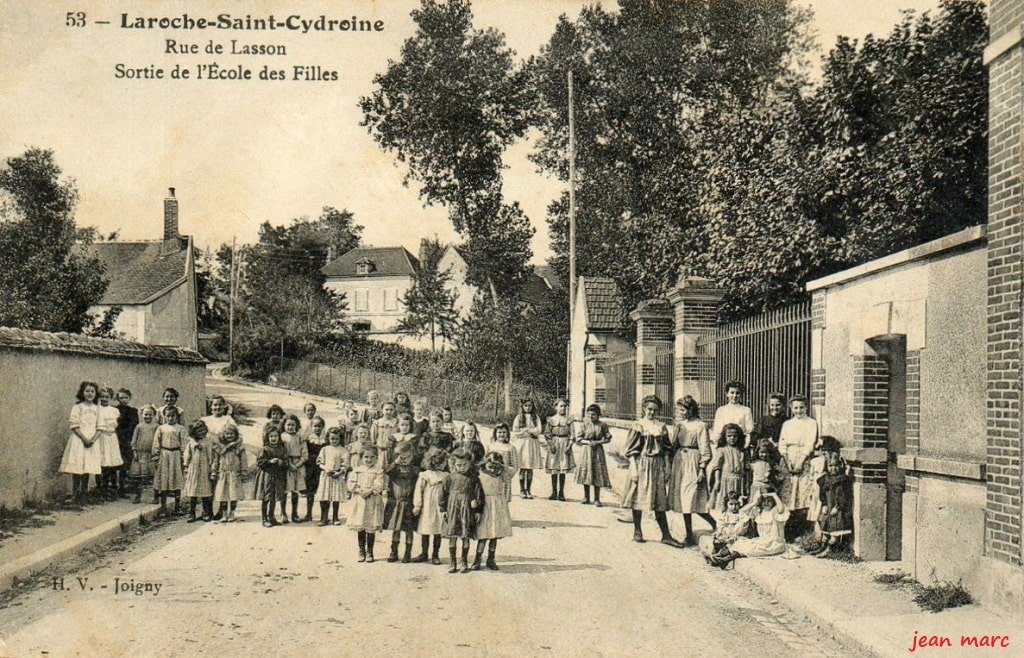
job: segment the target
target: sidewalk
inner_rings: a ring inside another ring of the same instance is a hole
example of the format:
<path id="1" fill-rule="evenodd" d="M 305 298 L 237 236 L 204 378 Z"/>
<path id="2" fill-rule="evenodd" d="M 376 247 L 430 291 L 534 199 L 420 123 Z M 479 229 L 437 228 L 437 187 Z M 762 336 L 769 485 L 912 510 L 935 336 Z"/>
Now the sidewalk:
<path id="1" fill-rule="evenodd" d="M 846 644 L 859 647 L 867 654 L 886 656 L 908 655 L 916 636 L 949 637 L 950 646 L 943 647 L 946 655 L 965 656 L 1024 656 L 1024 637 L 1020 623 L 976 604 L 932 613 L 919 609 L 909 588 L 893 588 L 873 580 L 877 574 L 898 572 L 899 563 L 889 562 L 848 563 L 805 555 L 797 559 L 769 558 L 741 558 L 734 562 L 734 570 L 760 587 L 784 605 L 808 617 L 822 629 L 791 629 L 807 633 L 822 632 L 832 637 L 841 637 Z M 961 648 L 961 636 L 1009 636 L 1009 647 L 992 649 L 968 647 Z M 609 473 L 616 495 L 621 496 L 627 471 L 609 463 Z M 669 514 L 671 530 L 678 539 L 684 534 L 680 514 Z M 694 518 L 695 534 L 709 532 L 702 520 Z M 914 655 L 934 647 L 917 643 Z"/>
<path id="2" fill-rule="evenodd" d="M 91 546 L 108 542 L 140 523 L 140 519 L 150 520 L 158 509 L 157 505 L 147 503 L 135 504 L 123 499 L 116 501 L 93 505 L 78 509 L 60 509 L 38 515 L 13 535 L 0 540 L 0 592 L 10 589 L 51 564 Z"/>

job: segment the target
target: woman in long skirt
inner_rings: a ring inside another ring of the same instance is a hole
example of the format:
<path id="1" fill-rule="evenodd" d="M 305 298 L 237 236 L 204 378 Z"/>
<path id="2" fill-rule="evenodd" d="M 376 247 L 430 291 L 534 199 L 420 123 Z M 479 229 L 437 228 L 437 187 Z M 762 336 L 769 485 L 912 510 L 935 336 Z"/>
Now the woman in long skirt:
<path id="1" fill-rule="evenodd" d="M 630 461 L 627 488 L 622 500 L 622 507 L 631 509 L 634 528 L 634 542 L 644 542 L 641 526 L 644 511 L 653 511 L 662 534 L 662 543 L 680 549 L 683 545 L 671 536 L 667 520 L 668 498 L 666 483 L 666 460 L 670 450 L 668 431 L 665 424 L 655 418 L 663 403 L 657 396 L 649 395 L 642 400 L 643 416 L 629 432 L 625 455 Z"/>
<path id="2" fill-rule="evenodd" d="M 706 424 L 699 417 L 699 406 L 692 396 L 687 395 L 677 401 L 676 406 L 678 420 L 673 427 L 671 446 L 674 452 L 671 469 L 669 487 L 669 506 L 671 510 L 683 515 L 686 535 L 683 543 L 689 545 L 695 543 L 692 528 L 692 514 L 697 514 L 707 522 L 714 532 L 717 524 L 709 512 L 709 493 L 706 478 L 706 468 L 711 459 L 711 447 Z"/>

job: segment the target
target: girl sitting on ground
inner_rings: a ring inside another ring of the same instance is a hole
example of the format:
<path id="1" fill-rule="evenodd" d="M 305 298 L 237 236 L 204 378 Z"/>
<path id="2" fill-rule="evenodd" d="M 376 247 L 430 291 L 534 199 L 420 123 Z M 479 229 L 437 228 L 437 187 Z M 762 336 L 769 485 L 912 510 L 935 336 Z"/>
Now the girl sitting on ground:
<path id="1" fill-rule="evenodd" d="M 776 493 L 772 492 L 757 495 L 747 506 L 741 508 L 740 513 L 748 516 L 755 524 L 758 536 L 753 539 L 741 537 L 725 550 L 712 556 L 710 561 L 713 565 L 723 569 L 738 557 L 765 557 L 781 554 L 786 551 L 785 532 L 785 525 L 790 513 Z"/>
<path id="2" fill-rule="evenodd" d="M 702 536 L 699 543 L 699 548 L 706 561 L 710 564 L 714 564 L 713 560 L 714 556 L 719 555 L 726 557 L 731 546 L 739 539 L 747 535 L 750 527 L 750 515 L 740 513 L 741 505 L 741 499 L 738 494 L 730 493 L 726 501 L 726 510 L 723 514 L 713 534 Z"/>

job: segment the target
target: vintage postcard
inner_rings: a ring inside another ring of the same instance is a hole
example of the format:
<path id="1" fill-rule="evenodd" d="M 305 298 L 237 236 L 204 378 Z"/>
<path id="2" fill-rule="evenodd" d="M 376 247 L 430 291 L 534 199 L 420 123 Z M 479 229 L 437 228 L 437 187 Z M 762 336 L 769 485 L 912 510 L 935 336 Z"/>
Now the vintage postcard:
<path id="1" fill-rule="evenodd" d="M 398 655 L 507 656 L 1023 656 L 1022 253 L 1023 0 L 322 0 L 0 1 L 0 617 L 0 656 Z"/>

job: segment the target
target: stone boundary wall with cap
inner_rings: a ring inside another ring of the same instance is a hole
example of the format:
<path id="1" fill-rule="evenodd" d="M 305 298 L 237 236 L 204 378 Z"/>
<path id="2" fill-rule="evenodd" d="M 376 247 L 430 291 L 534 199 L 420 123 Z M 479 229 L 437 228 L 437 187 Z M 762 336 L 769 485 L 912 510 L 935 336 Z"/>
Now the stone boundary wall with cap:
<path id="1" fill-rule="evenodd" d="M 27 502 L 62 496 L 70 490 L 70 477 L 57 472 L 69 433 L 68 418 L 80 382 L 86 380 L 114 388 L 127 388 L 133 392 L 133 407 L 159 403 L 166 387 L 176 388 L 180 394 L 179 405 L 184 408 L 187 420 L 201 417 L 205 407 L 205 359 L 197 352 L 182 348 L 163 347 L 71 334 L 23 330 L 0 327 L 0 377 L 4 386 L 0 398 L 0 490 L 0 506 L 16 508 Z"/>

